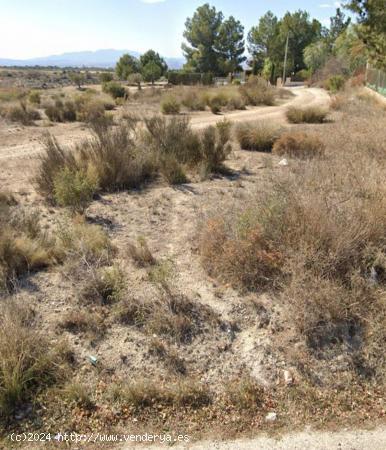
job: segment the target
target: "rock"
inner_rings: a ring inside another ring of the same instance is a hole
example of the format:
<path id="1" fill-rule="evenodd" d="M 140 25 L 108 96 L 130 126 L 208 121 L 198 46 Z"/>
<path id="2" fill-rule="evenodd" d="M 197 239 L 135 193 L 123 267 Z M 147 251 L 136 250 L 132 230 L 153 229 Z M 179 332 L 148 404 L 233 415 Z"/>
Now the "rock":
<path id="1" fill-rule="evenodd" d="M 265 420 L 268 422 L 272 422 L 276 421 L 277 417 L 277 413 L 273 412 L 271 412 L 266 415 Z"/>
<path id="2" fill-rule="evenodd" d="M 290 371 L 288 370 L 284 370 L 283 375 L 285 384 L 288 386 L 293 384 L 293 377 Z"/>
<path id="3" fill-rule="evenodd" d="M 281 160 L 278 164 L 278 166 L 288 166 L 289 164 L 287 159 L 285 158 Z"/>

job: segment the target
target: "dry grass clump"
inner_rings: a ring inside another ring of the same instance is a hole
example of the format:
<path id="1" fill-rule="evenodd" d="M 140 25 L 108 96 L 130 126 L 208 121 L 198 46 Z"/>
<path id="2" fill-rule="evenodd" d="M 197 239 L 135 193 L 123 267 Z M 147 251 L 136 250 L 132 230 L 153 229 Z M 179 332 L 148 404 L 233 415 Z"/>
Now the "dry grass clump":
<path id="1" fill-rule="evenodd" d="M 82 288 L 80 289 L 79 296 L 84 303 L 91 304 L 108 305 L 119 302 L 124 296 L 126 285 L 124 275 L 120 267 L 114 265 L 112 266 L 105 266 L 98 268 L 92 268 L 89 266 L 85 274 Z"/>
<path id="2" fill-rule="evenodd" d="M 59 257 L 55 242 L 47 233 L 42 231 L 39 222 L 39 218 L 37 213 L 27 213 L 13 203 L 8 196 L 2 195 L 0 203 L 0 291 L 7 291 L 13 287 L 19 277 L 26 273 L 47 267 L 55 263 Z"/>
<path id="3" fill-rule="evenodd" d="M 177 115 L 180 113 L 181 105 L 178 99 L 175 97 L 171 95 L 166 95 L 161 101 L 161 110 L 163 114 L 168 115 Z"/>
<path id="4" fill-rule="evenodd" d="M 209 405 L 212 401 L 212 396 L 209 390 L 205 385 L 198 383 L 193 380 L 188 380 L 165 384 L 151 380 L 143 380 L 145 381 L 135 382 L 128 384 L 115 384 L 110 391 L 110 396 L 112 400 L 122 405 L 132 406 L 137 409 L 150 408 L 156 408 L 160 406 L 172 406 L 180 408 L 185 408 L 198 409 Z"/>
<path id="5" fill-rule="evenodd" d="M 18 105 L 11 105 L 4 107 L 0 108 L 0 115 L 6 119 L 12 122 L 17 122 L 23 125 L 27 126 L 34 125 L 34 121 L 38 120 L 41 118 L 38 110 L 29 107 L 24 100 L 21 100 Z"/>
<path id="6" fill-rule="evenodd" d="M 254 223 L 245 215 L 237 219 L 236 223 L 230 223 L 219 217 L 209 220 L 201 235 L 200 244 L 200 252 L 203 264 L 210 275 L 242 289 L 258 289 L 269 285 L 273 285 L 280 274 L 284 256 L 266 239 L 262 228 L 258 223 Z"/>
<path id="7" fill-rule="evenodd" d="M 0 417 L 7 419 L 23 401 L 33 400 L 33 396 L 61 377 L 63 366 L 63 362 L 57 351 L 46 338 L 34 326 L 31 314 L 26 308 L 14 303 L 4 303 L 0 313 Z"/>
<path id="8" fill-rule="evenodd" d="M 77 334 L 83 333 L 92 338 L 96 338 L 102 336 L 106 330 L 106 328 L 102 314 L 97 312 L 92 312 L 80 310 L 71 310 L 65 314 L 63 318 L 59 321 L 59 327 L 72 333 Z"/>
<path id="9" fill-rule="evenodd" d="M 226 403 L 231 405 L 242 411 L 251 410 L 255 411 L 264 405 L 265 393 L 263 388 L 256 380 L 256 379 L 250 376 L 244 376 L 239 379 L 233 380 L 228 382 L 225 387 L 225 397 Z"/>
<path id="10" fill-rule="evenodd" d="M 131 257 L 135 263 L 139 267 L 148 267 L 156 264 L 156 260 L 152 254 L 148 246 L 146 239 L 143 237 L 138 237 L 137 242 L 135 243 L 129 243 L 128 248 L 128 252 Z"/>
<path id="11" fill-rule="evenodd" d="M 328 111 L 319 107 L 306 107 L 308 108 L 289 107 L 286 113 L 286 116 L 289 122 L 294 124 L 307 123 L 324 123 L 328 114 Z"/>
<path id="12" fill-rule="evenodd" d="M 244 123 L 237 126 L 236 131 L 236 137 L 242 149 L 247 150 L 251 150 L 265 152 L 270 152 L 276 139 L 277 139 L 280 134 L 280 128 L 273 124 L 262 121 L 251 123 Z"/>
<path id="13" fill-rule="evenodd" d="M 245 104 L 254 106 L 263 105 L 267 105 L 269 106 L 274 104 L 275 96 L 275 90 L 268 84 L 266 80 L 258 77 L 250 77 L 247 82 L 243 85 L 239 87 L 239 91 L 245 103 Z"/>
<path id="14" fill-rule="evenodd" d="M 281 135 L 279 139 L 275 141 L 272 150 L 273 154 L 280 156 L 287 156 L 292 158 L 305 159 L 310 159 L 316 157 L 323 157 L 325 150 L 325 146 L 318 136 L 304 133 L 302 132 L 288 132 Z"/>

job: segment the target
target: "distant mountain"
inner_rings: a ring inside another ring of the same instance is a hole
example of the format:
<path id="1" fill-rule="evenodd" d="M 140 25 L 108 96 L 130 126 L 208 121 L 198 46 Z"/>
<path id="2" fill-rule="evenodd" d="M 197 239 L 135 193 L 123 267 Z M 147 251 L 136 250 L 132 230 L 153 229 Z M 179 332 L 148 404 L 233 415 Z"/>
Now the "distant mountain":
<path id="1" fill-rule="evenodd" d="M 136 57 L 140 56 L 140 52 L 126 50 L 102 49 L 101 50 L 64 53 L 59 55 L 54 55 L 29 59 L 21 60 L 6 59 L 0 58 L 0 66 L 47 66 L 70 67 L 87 67 L 110 68 L 114 67 L 119 58 L 125 53 L 128 53 Z M 185 61 L 184 58 L 170 58 L 164 57 L 170 69 L 178 69 L 182 67 Z"/>

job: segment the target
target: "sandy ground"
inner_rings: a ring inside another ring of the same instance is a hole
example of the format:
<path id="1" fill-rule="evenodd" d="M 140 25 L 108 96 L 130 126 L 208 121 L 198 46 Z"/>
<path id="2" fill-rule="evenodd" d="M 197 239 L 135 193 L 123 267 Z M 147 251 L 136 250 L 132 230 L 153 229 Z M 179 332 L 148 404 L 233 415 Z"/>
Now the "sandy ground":
<path id="1" fill-rule="evenodd" d="M 384 450 L 386 447 L 386 428 L 373 429 L 375 430 L 328 432 L 318 432 L 304 431 L 299 433 L 289 434 L 277 439 L 265 437 L 261 437 L 249 440 L 244 439 L 228 442 L 207 441 L 190 445 L 182 445 L 172 446 L 176 450 L 270 450 L 336 450 Z M 167 445 L 148 447 L 154 450 L 162 449 L 167 447 Z M 146 446 L 129 446 L 124 448 L 146 448 Z"/>

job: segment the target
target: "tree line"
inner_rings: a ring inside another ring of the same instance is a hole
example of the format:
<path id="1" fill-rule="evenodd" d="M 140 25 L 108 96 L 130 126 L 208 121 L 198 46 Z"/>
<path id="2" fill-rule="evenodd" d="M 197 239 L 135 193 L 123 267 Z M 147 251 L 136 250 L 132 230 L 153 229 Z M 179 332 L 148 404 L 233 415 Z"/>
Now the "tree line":
<path id="1" fill-rule="evenodd" d="M 193 16 L 186 20 L 182 50 L 187 61 L 182 70 L 189 73 L 205 73 L 217 76 L 227 76 L 241 70 L 247 59 L 244 53 L 248 50 L 250 57 L 248 63 L 253 73 L 258 74 L 274 82 L 277 77 L 282 75 L 285 49 L 288 49 L 286 75 L 300 73 L 310 75 L 323 66 L 329 58 L 336 58 L 345 69 L 354 72 L 369 60 L 380 67 L 386 68 L 386 10 L 383 0 L 350 0 L 346 7 L 358 15 L 358 22 L 354 25 L 339 7 L 330 19 L 330 27 L 325 27 L 317 20 L 311 18 L 308 12 L 299 10 L 292 13 L 288 12 L 280 19 L 270 11 L 261 17 L 257 25 L 252 27 L 245 38 L 244 26 L 233 15 L 227 18 L 213 6 L 206 4 L 197 8 Z M 128 54 L 122 56 L 115 67 L 118 78 L 140 83 L 142 79 L 149 82 L 153 82 L 166 74 L 168 69 L 164 59 L 152 49 L 138 59 Z"/>

